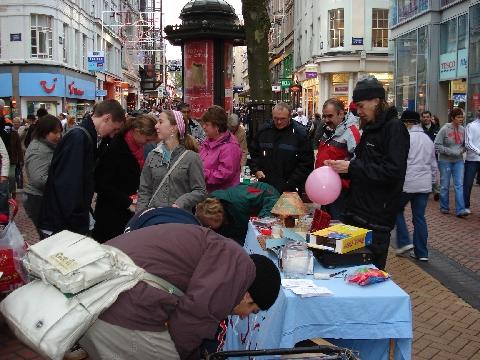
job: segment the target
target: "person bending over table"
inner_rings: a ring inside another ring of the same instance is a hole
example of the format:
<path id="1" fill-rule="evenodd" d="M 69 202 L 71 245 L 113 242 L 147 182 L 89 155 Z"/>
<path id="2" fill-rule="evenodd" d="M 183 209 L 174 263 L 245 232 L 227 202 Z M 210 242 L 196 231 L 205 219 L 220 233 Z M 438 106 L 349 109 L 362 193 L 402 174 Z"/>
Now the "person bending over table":
<path id="1" fill-rule="evenodd" d="M 280 274 L 274 263 L 263 255 L 250 255 L 235 242 L 199 225 L 180 223 L 169 223 L 146 227 L 121 235 L 105 243 L 121 250 L 137 264 L 151 274 L 162 278 L 181 290 L 184 295 L 176 295 L 153 287 L 144 282 L 121 294 L 113 305 L 102 314 L 79 341 L 92 360 L 109 359 L 139 359 L 146 360 L 199 359 L 199 347 L 204 339 L 213 338 L 220 321 L 232 313 L 242 318 L 259 311 L 269 309 L 277 298 L 280 287 Z"/>
<path id="2" fill-rule="evenodd" d="M 234 240 L 243 246 L 247 232 L 250 216 L 266 217 L 271 216 L 271 211 L 281 194 L 272 186 L 266 183 L 253 183 L 251 184 L 242 184 L 223 190 L 218 190 L 211 193 L 209 198 L 198 204 L 196 208 L 196 216 L 204 226 L 215 230 L 220 234 Z"/>

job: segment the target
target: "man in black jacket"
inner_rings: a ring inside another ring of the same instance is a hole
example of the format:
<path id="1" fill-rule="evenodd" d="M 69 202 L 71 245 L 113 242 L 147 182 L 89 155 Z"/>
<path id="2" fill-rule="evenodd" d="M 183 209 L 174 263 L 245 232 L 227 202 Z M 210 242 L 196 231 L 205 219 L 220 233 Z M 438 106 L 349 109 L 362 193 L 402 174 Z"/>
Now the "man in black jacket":
<path id="1" fill-rule="evenodd" d="M 94 169 L 97 156 L 97 149 L 98 139 L 112 137 L 121 130 L 125 121 L 125 111 L 116 100 L 105 100 L 95 106 L 94 114 L 85 117 L 80 126 L 72 128 L 64 137 L 55 149 L 50 167 L 42 204 L 42 213 L 40 221 L 40 228 L 47 235 L 64 230 L 85 234 L 89 231 L 91 203 L 94 191 Z"/>
<path id="2" fill-rule="evenodd" d="M 314 160 L 314 156 L 311 144 L 308 138 L 305 127 L 296 122 L 291 120 L 291 107 L 285 103 L 279 103 L 272 109 L 272 114 L 273 122 L 267 123 L 264 127 L 260 129 L 256 136 L 253 140 L 249 149 L 251 158 L 250 167 L 252 172 L 259 181 L 265 182 L 273 186 L 281 193 L 285 191 L 296 191 L 300 193 L 303 191 L 306 179 L 313 169 Z"/>
<path id="3" fill-rule="evenodd" d="M 360 142 L 355 149 L 355 156 L 351 161 L 337 160 L 328 160 L 324 163 L 330 166 L 339 173 L 347 173 L 351 180 L 350 191 L 343 220 L 347 224 L 372 230 L 373 237 L 370 249 L 374 255 L 374 265 L 381 269 L 385 268 L 390 240 L 390 232 L 394 227 L 396 215 L 399 209 L 399 201 L 405 178 L 408 154 L 410 145 L 409 134 L 403 123 L 398 120 L 397 112 L 394 107 L 389 108 L 385 100 L 385 91 L 382 84 L 375 77 L 369 77 L 358 82 L 353 93 L 353 100 L 357 105 L 357 110 L 361 121 L 365 124 Z"/>

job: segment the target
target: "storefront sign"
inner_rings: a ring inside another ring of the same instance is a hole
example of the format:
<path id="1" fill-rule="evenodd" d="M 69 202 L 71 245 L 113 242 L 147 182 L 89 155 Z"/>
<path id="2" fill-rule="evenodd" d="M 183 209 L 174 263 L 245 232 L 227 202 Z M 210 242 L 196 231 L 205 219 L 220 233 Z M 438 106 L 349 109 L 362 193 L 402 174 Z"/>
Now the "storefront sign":
<path id="1" fill-rule="evenodd" d="M 61 97 L 65 96 L 65 78 L 63 74 L 40 73 L 19 73 L 19 96 L 44 96 Z"/>
<path id="2" fill-rule="evenodd" d="M 302 86 L 297 84 L 293 84 L 295 85 L 291 85 L 290 88 L 291 92 L 300 92 L 302 90 Z"/>
<path id="3" fill-rule="evenodd" d="M 0 73 L 0 85 L 1 83 L 0 90 L 0 97 L 11 97 L 12 95 L 12 75 L 9 73 Z"/>
<path id="4" fill-rule="evenodd" d="M 67 76 L 66 79 L 66 92 L 65 97 L 70 98 L 74 98 L 90 100 L 95 100 L 96 92 L 95 86 L 95 82 L 85 80 L 78 78 Z"/>
<path id="5" fill-rule="evenodd" d="M 463 49 L 458 51 L 457 62 L 457 78 L 467 78 L 468 74 L 468 51 L 467 49 Z"/>
<path id="6" fill-rule="evenodd" d="M 455 79 L 457 76 L 457 52 L 451 52 L 444 54 L 440 55 L 440 80 L 448 80 Z"/>
<path id="7" fill-rule="evenodd" d="M 244 86 L 234 86 L 233 91 L 234 95 L 236 93 L 242 93 L 244 88 L 242 87 Z"/>
<path id="8" fill-rule="evenodd" d="M 360 38 L 352 37 L 352 45 L 364 45 L 364 38 Z"/>
<path id="9" fill-rule="evenodd" d="M 102 89 L 97 89 L 95 92 L 96 97 L 103 97 L 107 96 L 107 91 Z"/>
<path id="10" fill-rule="evenodd" d="M 104 71 L 105 55 L 103 51 L 90 51 L 87 57 L 88 71 L 97 71 L 99 72 Z"/>
<path id="11" fill-rule="evenodd" d="M 348 85 L 336 85 L 338 86 L 334 86 L 333 91 L 335 93 L 348 93 Z"/>
<path id="12" fill-rule="evenodd" d="M 23 34 L 19 33 L 11 33 L 10 36 L 10 40 L 11 42 L 22 41 L 22 37 L 21 35 Z"/>
<path id="13" fill-rule="evenodd" d="M 291 86 L 292 82 L 292 80 L 290 79 L 281 79 L 281 86 L 283 89 L 288 88 Z"/>
<path id="14" fill-rule="evenodd" d="M 185 88 L 184 93 L 185 102 L 191 104 L 192 114 L 192 118 L 200 118 L 207 109 L 214 104 L 214 76 L 213 72 L 214 62 L 214 45 L 213 40 L 199 40 L 187 42 L 184 46 L 184 67 L 185 75 L 184 84 Z"/>
<path id="15" fill-rule="evenodd" d="M 310 72 L 305 72 L 305 75 L 306 79 L 312 79 L 317 78 L 318 73 L 316 72 L 312 72 L 308 71 Z"/>
<path id="16" fill-rule="evenodd" d="M 273 84 L 275 85 L 272 85 L 272 92 L 281 92 L 281 85 L 277 84 Z"/>

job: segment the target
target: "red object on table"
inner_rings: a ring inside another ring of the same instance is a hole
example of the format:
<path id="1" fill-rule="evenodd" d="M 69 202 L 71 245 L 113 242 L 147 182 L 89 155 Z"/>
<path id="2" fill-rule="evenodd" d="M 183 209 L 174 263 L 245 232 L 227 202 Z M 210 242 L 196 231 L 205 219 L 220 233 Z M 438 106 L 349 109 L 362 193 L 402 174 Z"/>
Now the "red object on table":
<path id="1" fill-rule="evenodd" d="M 331 217 L 327 212 L 320 209 L 315 209 L 313 220 L 311 225 L 310 232 L 314 232 L 328 227 L 330 226 Z"/>

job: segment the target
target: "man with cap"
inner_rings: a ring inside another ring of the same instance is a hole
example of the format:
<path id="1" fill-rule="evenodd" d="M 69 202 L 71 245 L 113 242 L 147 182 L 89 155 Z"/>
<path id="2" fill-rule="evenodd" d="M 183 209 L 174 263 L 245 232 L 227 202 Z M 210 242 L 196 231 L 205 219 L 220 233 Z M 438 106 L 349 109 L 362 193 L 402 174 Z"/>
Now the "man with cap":
<path id="1" fill-rule="evenodd" d="M 109 359 L 163 359 L 199 359 L 199 346 L 204 339 L 213 339 L 220 321 L 232 314 L 242 317 L 268 309 L 274 304 L 280 290 L 280 274 L 274 263 L 263 255 L 250 255 L 237 243 L 218 234 L 212 230 L 190 223 L 170 223 L 149 226 L 118 236 L 105 244 L 118 248 L 149 273 L 161 278 L 183 292 L 177 295 L 153 287 L 143 282 L 128 291 L 121 294 L 113 305 L 100 316 L 79 342 L 92 360 Z"/>
<path id="2" fill-rule="evenodd" d="M 406 128 L 398 118 L 397 109 L 388 105 L 385 99 L 385 90 L 382 84 L 374 77 L 368 77 L 358 82 L 353 93 L 353 100 L 357 105 L 357 112 L 361 122 L 364 126 L 361 139 L 355 150 L 354 157 L 351 161 L 339 160 L 325 160 L 325 165 L 331 166 L 336 172 L 348 174 L 351 181 L 350 186 L 350 192 L 348 197 L 343 221 L 348 224 L 372 230 L 372 243 L 369 247 L 374 256 L 373 264 L 380 269 L 385 268 L 390 240 L 390 232 L 394 226 L 405 177 L 409 147 L 409 134 Z"/>
<path id="3" fill-rule="evenodd" d="M 416 112 L 407 110 L 402 113 L 401 119 L 408 128 L 410 136 L 410 145 L 407 162 L 407 167 L 403 191 L 400 200 L 400 209 L 397 215 L 396 220 L 397 249 L 395 254 L 400 255 L 412 249 L 414 251 L 410 254 L 413 258 L 423 261 L 428 261 L 428 251 L 427 246 L 428 230 L 425 216 L 425 212 L 429 195 L 432 190 L 432 186 L 435 182 L 437 170 L 437 164 L 435 156 L 435 148 L 433 143 L 424 131 L 420 122 L 420 115 Z M 414 226 L 413 239 L 413 245 L 410 238 L 404 215 L 405 206 L 410 202 L 411 203 L 412 215 L 412 221 Z"/>

